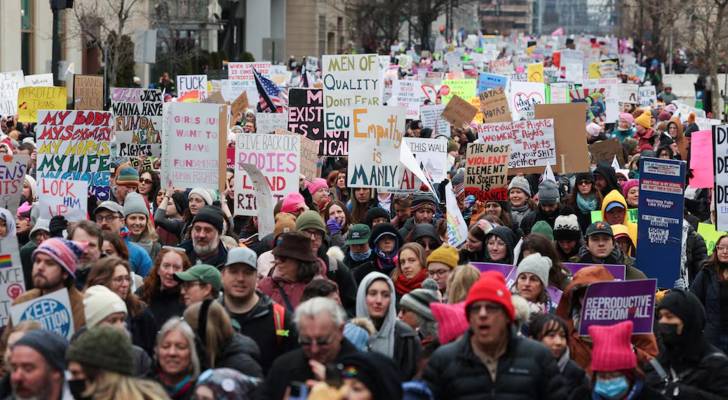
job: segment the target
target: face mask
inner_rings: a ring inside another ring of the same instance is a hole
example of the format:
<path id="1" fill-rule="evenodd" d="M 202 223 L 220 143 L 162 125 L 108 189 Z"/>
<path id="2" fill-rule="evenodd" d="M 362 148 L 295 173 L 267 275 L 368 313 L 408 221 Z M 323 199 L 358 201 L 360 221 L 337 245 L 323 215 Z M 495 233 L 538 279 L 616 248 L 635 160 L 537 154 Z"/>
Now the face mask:
<path id="1" fill-rule="evenodd" d="M 361 253 L 357 253 L 350 251 L 350 255 L 352 259 L 353 260 L 359 262 L 359 261 L 363 261 L 369 258 L 371 254 L 372 250 L 370 249 L 365 252 Z"/>
<path id="2" fill-rule="evenodd" d="M 680 336 L 677 332 L 677 328 L 678 326 L 674 324 L 658 323 L 658 333 L 662 338 L 663 342 L 668 345 L 672 345 L 680 343 Z"/>
<path id="3" fill-rule="evenodd" d="M 69 380 L 67 381 L 69 389 L 74 399 L 79 400 L 84 400 L 91 399 L 92 397 L 82 396 L 86 389 L 86 379 L 77 379 L 75 380 Z"/>
<path id="4" fill-rule="evenodd" d="M 609 379 L 598 379 L 594 387 L 594 391 L 599 395 L 605 398 L 610 399 L 616 399 L 626 393 L 629 388 L 629 384 L 625 376 L 620 376 L 620 377 Z"/>

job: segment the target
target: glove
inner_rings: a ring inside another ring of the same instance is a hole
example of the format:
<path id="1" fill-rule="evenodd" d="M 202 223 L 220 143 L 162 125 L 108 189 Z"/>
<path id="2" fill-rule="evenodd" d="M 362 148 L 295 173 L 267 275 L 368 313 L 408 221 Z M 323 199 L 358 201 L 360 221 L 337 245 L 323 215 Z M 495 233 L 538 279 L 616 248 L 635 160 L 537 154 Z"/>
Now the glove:
<path id="1" fill-rule="evenodd" d="M 335 235 L 341 232 L 341 227 L 339 223 L 333 218 L 329 218 L 327 222 L 327 228 L 331 236 Z"/>
<path id="2" fill-rule="evenodd" d="M 49 224 L 49 231 L 50 237 L 63 237 L 63 231 L 67 229 L 68 223 L 64 216 L 58 215 L 51 218 Z"/>

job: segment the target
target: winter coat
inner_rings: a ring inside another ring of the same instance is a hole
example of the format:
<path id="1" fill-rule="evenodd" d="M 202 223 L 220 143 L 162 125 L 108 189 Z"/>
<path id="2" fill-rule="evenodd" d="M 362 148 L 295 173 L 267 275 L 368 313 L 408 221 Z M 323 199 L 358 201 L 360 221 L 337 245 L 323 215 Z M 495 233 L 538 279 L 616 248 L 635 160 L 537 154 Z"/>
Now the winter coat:
<path id="1" fill-rule="evenodd" d="M 345 256 L 339 247 L 332 246 L 327 249 L 322 246 L 319 250 L 319 257 L 325 265 L 326 271 L 326 277 L 330 280 L 336 283 L 339 289 L 339 295 L 342 305 L 349 316 L 353 316 L 355 312 L 357 284 L 351 270 L 344 262 Z"/>
<path id="2" fill-rule="evenodd" d="M 612 167 L 608 165 L 598 164 L 594 171 L 594 175 L 599 175 L 603 177 L 607 183 L 607 185 L 601 192 L 602 196 L 604 197 L 613 190 L 617 190 L 621 194 L 621 187 L 618 182 L 616 175 L 616 173 Z M 601 205 L 607 204 L 604 199 Z"/>
<path id="3" fill-rule="evenodd" d="M 702 303 L 705 311 L 706 318 L 706 322 L 704 330 L 704 336 L 708 342 L 716 346 L 720 346 L 720 340 L 721 336 L 728 335 L 728 326 L 721 326 L 721 290 L 719 281 L 714 266 L 710 264 L 706 264 L 698 273 L 691 285 L 690 289 Z"/>
<path id="4" fill-rule="evenodd" d="M 524 236 L 530 234 L 532 228 L 535 223 L 542 220 L 548 223 L 553 230 L 555 220 L 559 215 L 559 211 L 558 209 L 552 213 L 547 214 L 539 207 L 533 212 L 529 213 L 521 220 L 520 224 L 520 228 Z"/>
<path id="5" fill-rule="evenodd" d="M 231 368 L 249 376 L 263 378 L 262 370 L 259 361 L 261 353 L 255 341 L 248 337 L 236 332 L 229 341 L 224 346 L 222 352 L 219 357 L 215 362 L 215 368 Z"/>
<path id="6" fill-rule="evenodd" d="M 456 341 L 438 348 L 433 354 L 424 370 L 423 377 L 432 391 L 435 399 L 502 399 L 506 400 L 557 399 L 567 399 L 566 389 L 553 355 L 540 343 L 516 334 L 515 329 L 511 329 L 506 351 L 498 360 L 496 382 L 492 381 L 486 366 L 474 352 L 470 340 L 473 333 L 469 331 Z"/>
<path id="7" fill-rule="evenodd" d="M 619 247 L 615 246 L 612 251 L 607 257 L 602 259 L 594 257 L 589 251 L 585 243 L 580 249 L 578 263 L 589 264 L 608 264 L 625 265 L 625 280 L 632 280 L 647 279 L 647 276 L 640 270 L 635 267 L 635 259 L 622 253 Z"/>
<path id="8" fill-rule="evenodd" d="M 708 256 L 707 255 L 707 247 L 703 238 L 696 231 L 692 226 L 689 226 L 686 241 L 686 266 L 688 273 L 689 282 L 691 283 L 695 280 L 698 273 L 701 269 Z"/>
<path id="9" fill-rule="evenodd" d="M 628 231 L 628 235 L 632 238 L 636 247 L 637 239 L 637 224 L 633 223 L 629 220 L 628 207 L 625 199 L 620 192 L 616 190 L 612 190 L 603 199 L 601 208 L 602 220 L 606 222 L 606 208 L 609 204 L 613 202 L 617 202 L 623 205 L 625 212 L 624 218 L 622 224 L 626 226 Z"/>
<path id="10" fill-rule="evenodd" d="M 578 327 L 574 325 L 574 321 L 572 318 L 572 310 L 581 306 L 577 304 L 572 304 L 574 294 L 577 290 L 595 282 L 612 281 L 614 278 L 607 269 L 601 266 L 584 267 L 574 275 L 571 282 L 564 291 L 555 314 L 564 319 L 567 323 L 569 339 L 569 349 L 572 359 L 577 365 L 585 370 L 587 374 L 591 374 L 590 363 L 591 365 L 591 349 L 592 345 L 588 338 L 579 335 Z M 635 347 L 637 357 L 640 362 L 646 362 L 657 354 L 658 350 L 654 334 L 637 334 L 632 336 L 632 343 Z"/>
<path id="11" fill-rule="evenodd" d="M 133 344 L 140 347 L 146 351 L 150 356 L 154 356 L 154 349 L 156 340 L 156 336 L 158 331 L 155 319 L 151 311 L 146 307 L 141 313 L 133 317 L 130 314 L 127 318 L 127 329 L 130 331 Z"/>
<path id="12" fill-rule="evenodd" d="M 227 256 L 228 252 L 221 240 L 218 244 L 218 249 L 216 254 L 205 259 L 200 259 L 194 250 L 192 239 L 183 242 L 178 246 L 183 249 L 184 249 L 192 265 L 199 263 L 209 264 L 218 268 L 219 269 L 224 266 L 227 260 Z"/>
<path id="13" fill-rule="evenodd" d="M 181 317 L 186 309 L 178 291 L 160 291 L 155 297 L 151 298 L 148 304 L 148 309 L 154 317 L 156 332 L 172 317 Z"/>

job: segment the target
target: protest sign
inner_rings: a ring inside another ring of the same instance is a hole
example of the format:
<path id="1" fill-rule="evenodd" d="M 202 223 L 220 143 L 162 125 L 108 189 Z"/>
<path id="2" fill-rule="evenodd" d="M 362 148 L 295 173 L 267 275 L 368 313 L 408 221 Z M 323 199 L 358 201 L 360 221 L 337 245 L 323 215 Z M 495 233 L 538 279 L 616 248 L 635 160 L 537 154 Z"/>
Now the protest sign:
<path id="1" fill-rule="evenodd" d="M 39 123 L 38 114 L 39 110 L 66 110 L 66 100 L 67 92 L 65 87 L 21 87 L 18 92 L 17 110 L 19 122 L 34 123 Z"/>
<path id="2" fill-rule="evenodd" d="M 707 255 L 709 256 L 713 253 L 715 246 L 717 242 L 720 237 L 726 234 L 726 232 L 716 230 L 714 224 L 704 223 L 699 223 L 697 232 L 704 240 L 706 245 L 707 251 Z"/>
<path id="3" fill-rule="evenodd" d="M 510 157 L 508 167 L 513 174 L 516 169 L 527 167 L 543 167 L 556 164 L 556 144 L 554 134 L 554 121 L 550 119 L 542 119 L 511 122 L 503 122 L 483 124 L 474 124 L 478 134 L 478 142 L 488 144 L 504 144 L 510 146 Z"/>
<path id="4" fill-rule="evenodd" d="M 104 110 L 104 80 L 103 76 L 89 75 L 74 75 L 73 91 L 74 105 L 74 109 L 79 110 Z"/>
<path id="5" fill-rule="evenodd" d="M 41 74 L 29 75 L 25 76 L 24 81 L 24 86 L 28 86 L 32 87 L 37 86 L 54 86 L 53 79 L 53 73 L 47 73 L 45 74 Z"/>
<path id="6" fill-rule="evenodd" d="M 254 164 L 242 163 L 239 168 L 250 178 L 249 184 L 254 188 L 255 198 L 256 213 L 254 214 L 257 218 L 257 232 L 259 237 L 264 237 L 273 233 L 275 227 L 274 216 L 274 206 L 275 202 L 270 200 L 273 198 L 270 186 L 260 170 Z"/>
<path id="7" fill-rule="evenodd" d="M 451 182 L 448 182 L 445 189 L 446 201 L 447 236 L 449 245 L 455 247 L 459 247 L 467 240 L 468 230 L 467 225 L 457 204 L 457 200 L 453 191 Z"/>
<path id="8" fill-rule="evenodd" d="M 584 140 L 584 117 L 587 107 L 586 103 L 573 103 L 571 104 L 555 104 L 545 105 L 537 104 L 535 115 L 537 119 L 553 119 L 556 144 L 556 165 L 551 164 L 554 170 L 561 174 L 589 171 L 590 165 L 586 140 Z M 537 167 L 533 168 L 524 168 L 518 172 L 525 173 L 541 173 L 543 168 Z"/>
<path id="9" fill-rule="evenodd" d="M 246 100 L 250 101 L 249 100 L 249 93 L 245 91 L 246 87 L 245 86 L 246 82 L 226 79 L 220 81 L 220 91 L 223 98 L 228 102 L 233 102 L 237 99 L 239 99 L 242 94 L 246 94 Z M 257 91 L 254 98 L 258 99 Z M 256 103 L 251 104 L 257 104 L 257 100 Z M 244 108 L 248 108 L 247 106 Z"/>
<path id="10" fill-rule="evenodd" d="M 390 106 L 397 106 L 406 108 L 407 112 L 406 115 L 407 119 L 419 119 L 419 105 L 423 102 L 424 94 L 421 87 L 422 86 L 420 82 L 415 80 L 400 80 L 402 79 L 394 81 L 391 101 L 387 104 Z"/>
<path id="11" fill-rule="evenodd" d="M 352 121 L 352 130 L 349 136 L 349 147 L 358 150 L 349 154 L 347 172 L 347 180 L 349 188 L 364 187 L 387 189 L 396 189 L 400 183 L 396 179 L 399 173 L 400 163 L 400 148 L 405 131 L 405 109 L 399 108 L 376 106 L 361 108 L 354 108 L 350 117 Z"/>
<path id="12" fill-rule="evenodd" d="M 309 139 L 320 142 L 321 149 L 317 149 L 316 153 L 320 155 L 324 154 L 324 147 L 326 147 L 324 137 L 324 126 L 323 89 L 308 89 L 290 88 L 289 93 L 288 122 L 288 131 L 294 132 L 305 136 Z"/>
<path id="13" fill-rule="evenodd" d="M 256 133 L 270 134 L 278 130 L 282 130 L 286 131 L 288 124 L 288 114 L 284 112 L 282 113 L 256 113 Z"/>
<path id="14" fill-rule="evenodd" d="M 354 123 L 351 119 L 353 107 L 379 106 L 381 102 L 380 95 L 380 67 L 376 53 L 359 55 L 343 54 L 341 55 L 322 55 L 322 77 L 324 89 L 324 117 L 325 125 L 323 153 L 320 155 L 329 156 L 341 156 L 348 155 L 349 134 L 353 129 Z"/>
<path id="15" fill-rule="evenodd" d="M 10 307 L 15 299 L 25 292 L 25 282 L 22 265 L 20 260 L 17 241 L 17 237 L 13 233 L 12 237 L 7 236 L 0 241 L 2 249 L 0 253 L 0 293 L 4 293 L 0 300 L 0 327 L 7 326 L 11 318 Z"/>
<path id="16" fill-rule="evenodd" d="M 474 79 L 447 79 L 442 81 L 440 90 L 442 103 L 447 105 L 455 95 L 465 100 L 468 101 L 476 96 L 476 87 L 477 81 Z"/>
<path id="17" fill-rule="evenodd" d="M 231 105 L 231 115 L 230 126 L 233 126 L 238 120 L 242 120 L 249 106 L 247 95 L 248 93 L 242 92 L 234 100 Z"/>
<path id="18" fill-rule="evenodd" d="M 690 154 L 701 156 L 697 157 L 691 157 L 690 162 L 690 168 L 692 172 L 692 176 L 689 182 L 689 186 L 693 188 L 712 188 L 714 179 L 713 172 L 713 139 L 711 130 L 693 132 L 690 141 Z"/>
<path id="19" fill-rule="evenodd" d="M 483 72 L 479 73 L 477 91 L 478 95 L 483 92 L 487 90 L 500 88 L 504 90 L 507 86 L 508 81 L 508 77 L 506 76 L 494 74 Z"/>
<path id="20" fill-rule="evenodd" d="M 206 98 L 207 98 L 207 75 L 178 75 L 176 79 L 177 81 L 177 96 L 180 102 L 200 102 Z"/>
<path id="21" fill-rule="evenodd" d="M 446 106 L 442 113 L 442 117 L 455 127 L 462 127 L 465 125 L 470 124 L 477 113 L 478 109 L 458 96 L 453 96 Z"/>
<path id="22" fill-rule="evenodd" d="M 446 105 L 440 104 L 434 105 L 420 105 L 420 119 L 424 128 L 430 128 L 433 132 L 433 136 L 444 135 L 448 137 L 450 136 L 450 125 L 448 121 L 442 117 L 442 114 L 445 109 Z"/>
<path id="23" fill-rule="evenodd" d="M 527 69 L 527 78 L 528 82 L 544 83 L 544 63 L 531 63 L 533 64 L 528 64 Z"/>
<path id="24" fill-rule="evenodd" d="M 227 106 L 214 104 L 174 103 L 165 103 L 163 109 L 163 128 L 161 177 L 162 187 L 173 186 L 179 188 L 194 188 L 198 187 L 225 190 L 225 153 L 227 137 Z"/>
<path id="25" fill-rule="evenodd" d="M 399 188 L 390 191 L 394 193 L 405 192 L 414 192 L 420 190 L 423 184 L 439 201 L 438 193 L 434 188 L 433 180 L 430 175 L 424 172 L 425 167 L 422 161 L 416 159 L 413 153 L 410 149 L 410 144 L 403 140 L 400 150 L 400 162 L 403 167 L 398 169 L 398 174 L 395 178 L 395 182 L 400 182 Z"/>
<path id="26" fill-rule="evenodd" d="M 232 62 L 227 64 L 228 70 L 228 81 L 232 82 L 228 85 L 235 87 L 238 93 L 245 92 L 251 104 L 257 104 L 259 100 L 259 95 L 257 90 L 253 72 L 253 68 L 264 77 L 270 79 L 271 62 Z"/>
<path id="27" fill-rule="evenodd" d="M 633 322 L 633 334 L 651 334 L 654 320 L 655 295 L 657 280 L 653 279 L 617 281 L 598 282 L 590 284 L 586 289 L 584 297 L 579 328 L 579 335 L 588 336 L 588 326 L 605 326 L 629 320 Z"/>
<path id="28" fill-rule="evenodd" d="M 616 280 L 625 280 L 626 274 L 626 269 L 625 265 L 611 264 L 593 264 L 581 263 L 563 262 L 562 265 L 563 267 L 568 269 L 572 276 L 577 273 L 580 269 L 587 267 L 594 266 L 600 266 L 605 267 Z"/>
<path id="29" fill-rule="evenodd" d="M 38 193 L 40 217 L 49 220 L 54 216 L 60 215 L 65 217 L 70 222 L 87 219 L 88 181 L 57 178 L 50 178 L 40 177 L 38 180 Z"/>
<path id="30" fill-rule="evenodd" d="M 651 85 L 647 86 L 643 86 L 639 87 L 638 91 L 639 97 L 639 101 L 641 106 L 651 106 L 657 102 L 656 94 L 657 95 L 655 86 Z"/>
<path id="31" fill-rule="evenodd" d="M 640 162 L 639 197 L 639 207 L 637 259 L 641 270 L 649 277 L 657 278 L 659 287 L 666 288 L 671 288 L 680 276 L 681 264 L 680 259 L 681 253 L 684 199 L 683 195 L 686 165 L 684 161 L 649 158 L 642 158 Z"/>
<path id="32" fill-rule="evenodd" d="M 524 82 L 511 81 L 509 96 L 509 107 L 514 120 L 525 119 L 535 119 L 535 104 L 546 104 L 545 87 L 544 83 Z"/>
<path id="33" fill-rule="evenodd" d="M 716 213 L 716 226 L 718 230 L 724 231 L 728 231 L 728 125 L 721 125 L 712 127 L 712 135 L 714 156 L 713 158 L 714 180 L 714 201 Z"/>
<path id="34" fill-rule="evenodd" d="M 442 137 L 435 139 L 417 138 L 411 137 L 407 137 L 402 139 L 424 170 L 428 174 L 433 182 L 438 183 L 447 178 L 447 139 Z"/>
<path id="35" fill-rule="evenodd" d="M 24 155 L 4 155 L 0 160 L 0 207 L 7 209 L 15 216 L 22 194 L 24 181 L 24 177 L 28 169 L 29 157 Z"/>
<path id="36" fill-rule="evenodd" d="M 24 84 L 24 78 L 22 70 L 0 73 L 0 116 L 7 116 L 16 115 L 18 108 L 18 95 L 19 90 Z"/>
<path id="37" fill-rule="evenodd" d="M 114 115 L 116 156 L 120 157 L 131 158 L 161 157 L 161 136 L 163 112 L 163 101 L 161 91 L 153 89 L 129 88 L 112 88 L 111 94 L 112 108 Z"/>
<path id="38" fill-rule="evenodd" d="M 237 136 L 236 148 L 235 185 L 235 215 L 257 215 L 259 207 L 256 194 L 256 190 L 262 190 L 260 185 L 256 185 L 243 167 L 244 164 L 253 164 L 262 174 L 270 193 L 267 202 L 274 205 L 286 195 L 298 191 L 301 160 L 301 136 L 289 134 L 246 134 Z"/>
<path id="39" fill-rule="evenodd" d="M 470 264 L 482 272 L 495 271 L 500 272 L 506 278 L 513 274 L 516 267 L 512 265 L 484 262 L 471 262 Z"/>
<path id="40" fill-rule="evenodd" d="M 483 120 L 488 123 L 493 122 L 504 122 L 513 120 L 509 109 L 508 100 L 505 92 L 503 88 L 498 88 L 484 91 L 479 95 L 480 103 L 480 110 L 483 115 Z"/>
<path id="41" fill-rule="evenodd" d="M 635 84 L 627 84 L 619 83 L 613 86 L 612 94 L 617 100 L 617 101 L 622 103 L 639 104 L 639 86 Z"/>
<path id="42" fill-rule="evenodd" d="M 589 145 L 589 152 L 591 155 L 592 163 L 596 164 L 599 163 L 610 163 L 616 155 L 618 161 L 621 166 L 625 164 L 623 147 L 618 139 L 610 139 L 596 142 Z"/>
<path id="43" fill-rule="evenodd" d="M 507 179 L 510 156 L 510 145 L 499 145 L 491 143 L 471 143 L 467 145 L 465 176 L 465 193 L 469 195 L 475 195 L 478 200 L 483 201 L 493 200 L 500 201 L 506 201 L 508 198 Z"/>
<path id="44" fill-rule="evenodd" d="M 74 322 L 73 313 L 67 289 L 64 288 L 45 295 L 10 307 L 10 312 L 13 324 L 16 325 L 24 321 L 32 320 L 40 323 L 43 330 L 54 332 L 70 340 L 74 333 Z"/>
<path id="45" fill-rule="evenodd" d="M 44 110 L 38 112 L 38 122 L 36 133 L 38 139 L 37 162 L 38 177 L 83 180 L 88 182 L 88 194 L 95 197 L 100 201 L 109 200 L 109 186 L 110 174 L 109 165 L 111 145 L 110 141 L 113 133 L 113 116 L 112 112 L 79 110 L 69 111 L 56 111 Z"/>
<path id="46" fill-rule="evenodd" d="M 304 176 L 307 179 L 311 180 L 318 176 L 317 169 L 317 164 L 319 160 L 318 153 L 319 146 L 317 142 L 309 139 L 302 135 L 301 139 L 300 162 L 300 174 Z"/>

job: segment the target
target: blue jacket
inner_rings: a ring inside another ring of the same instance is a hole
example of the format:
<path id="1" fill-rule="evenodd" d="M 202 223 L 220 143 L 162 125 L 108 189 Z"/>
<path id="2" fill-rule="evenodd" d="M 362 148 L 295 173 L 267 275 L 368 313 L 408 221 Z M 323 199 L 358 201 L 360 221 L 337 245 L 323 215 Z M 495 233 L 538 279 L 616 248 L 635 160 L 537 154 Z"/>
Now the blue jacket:
<path id="1" fill-rule="evenodd" d="M 127 246 L 129 253 L 129 259 L 133 272 L 143 277 L 147 276 L 153 265 L 151 258 L 145 249 L 138 245 L 130 241 L 128 237 L 124 237 L 124 240 Z M 122 232 L 126 229 L 125 227 Z"/>

